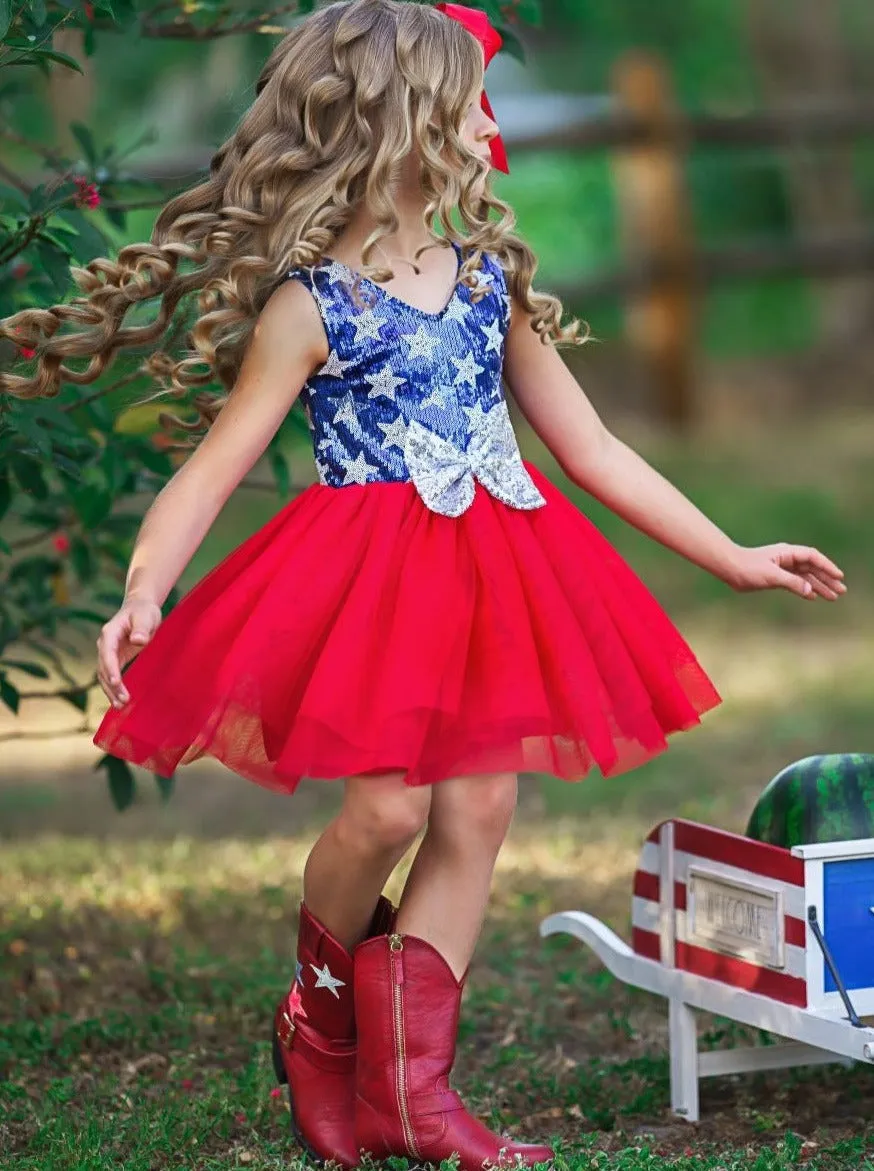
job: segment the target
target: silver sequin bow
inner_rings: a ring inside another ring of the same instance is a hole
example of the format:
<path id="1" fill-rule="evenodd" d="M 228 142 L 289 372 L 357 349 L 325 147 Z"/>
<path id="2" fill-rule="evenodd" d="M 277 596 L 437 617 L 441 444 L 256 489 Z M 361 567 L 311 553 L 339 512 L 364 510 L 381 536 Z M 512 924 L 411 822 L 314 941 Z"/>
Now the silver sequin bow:
<path id="1" fill-rule="evenodd" d="M 404 457 L 413 482 L 425 505 L 433 511 L 451 517 L 458 517 L 474 502 L 475 478 L 494 496 L 509 506 L 521 509 L 534 509 L 547 504 L 523 463 L 505 399 L 483 415 L 480 425 L 472 432 L 465 452 L 413 419 L 408 425 L 404 447 Z"/>

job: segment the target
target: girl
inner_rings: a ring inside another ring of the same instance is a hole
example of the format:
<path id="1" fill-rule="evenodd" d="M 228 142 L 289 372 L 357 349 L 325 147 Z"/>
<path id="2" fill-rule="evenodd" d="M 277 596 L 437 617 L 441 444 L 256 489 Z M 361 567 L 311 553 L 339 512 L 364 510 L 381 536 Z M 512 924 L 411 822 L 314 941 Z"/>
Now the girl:
<path id="1" fill-rule="evenodd" d="M 576 782 L 594 765 L 613 776 L 663 751 L 668 733 L 693 726 L 720 698 L 689 648 L 639 579 L 583 515 L 518 451 L 501 380 L 570 478 L 656 539 L 740 590 L 783 587 L 803 597 L 835 599 L 844 591 L 840 569 L 815 549 L 784 544 L 751 549 L 738 546 L 603 426 L 554 347 L 586 340 L 578 321 L 562 328 L 560 302 L 531 288 L 536 258 L 513 231 L 513 212 L 490 191 L 489 166 L 507 169 L 506 158 L 483 88 L 483 70 L 502 42 L 483 14 L 459 5 L 343 0 L 309 16 L 281 41 L 264 67 L 253 106 L 213 159 L 209 180 L 167 204 L 150 239 L 75 274 L 89 293 L 95 374 L 115 347 L 158 337 L 181 294 L 199 289 L 202 313 L 191 335 L 198 357 L 165 364 L 178 391 L 204 382 L 203 363 L 232 390 L 219 414 L 195 400 L 212 424 L 205 438 L 148 509 L 134 547 L 123 604 L 98 637 L 100 683 L 112 703 L 93 740 L 103 749 L 164 774 L 207 753 L 253 781 L 292 793 L 301 778 L 346 778 L 343 808 L 313 847 L 304 870 L 296 975 L 275 1013 L 272 1041 L 276 1075 L 289 1084 L 292 1126 L 311 1155 L 354 1167 L 362 1150 L 435 1163 L 457 1152 L 463 1171 L 508 1158 L 532 1166 L 553 1153 L 494 1135 L 468 1113 L 449 1083 L 461 994 L 486 907 L 495 859 L 511 822 L 520 771 L 540 770 Z M 216 567 L 162 620 L 162 604 L 230 493 L 253 465 L 299 395 L 308 415 L 319 479 Z M 118 335 L 127 305 L 159 294 L 163 311 L 153 328 Z M 380 895 L 391 871 L 425 828 L 398 910 Z M 65 343 L 51 334 L 43 344 L 42 391 L 56 387 Z"/>

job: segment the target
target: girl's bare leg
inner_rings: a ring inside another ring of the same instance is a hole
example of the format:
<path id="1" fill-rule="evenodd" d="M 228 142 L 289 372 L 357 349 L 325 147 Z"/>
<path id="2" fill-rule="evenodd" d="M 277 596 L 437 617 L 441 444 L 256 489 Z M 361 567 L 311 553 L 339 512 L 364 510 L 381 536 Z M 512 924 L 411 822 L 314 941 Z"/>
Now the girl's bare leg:
<path id="1" fill-rule="evenodd" d="M 375 906 L 388 878 L 423 827 L 428 817 L 431 800 L 431 787 L 406 787 L 400 772 L 351 778 L 345 784 L 344 803 L 339 813 L 318 839 L 308 857 L 304 871 L 304 900 L 309 910 L 348 951 L 366 935 Z"/>
<path id="2" fill-rule="evenodd" d="M 464 974 L 471 960 L 484 918 L 496 859 L 510 826 L 516 806 L 518 779 L 514 772 L 447 779 L 431 786 L 432 797 L 428 827 L 407 879 L 399 909 L 397 930 L 427 940 L 441 953 L 459 980 Z"/>

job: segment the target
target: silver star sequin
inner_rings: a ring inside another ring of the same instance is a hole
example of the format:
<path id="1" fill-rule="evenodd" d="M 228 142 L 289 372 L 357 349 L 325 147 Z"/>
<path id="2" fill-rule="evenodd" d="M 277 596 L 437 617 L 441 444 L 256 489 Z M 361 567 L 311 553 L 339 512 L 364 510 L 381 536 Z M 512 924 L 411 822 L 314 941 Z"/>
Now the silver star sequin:
<path id="1" fill-rule="evenodd" d="M 339 408 L 333 417 L 333 424 L 343 423 L 351 434 L 357 439 L 362 440 L 366 438 L 361 427 L 359 408 L 351 391 L 347 391 L 340 402 Z"/>
<path id="2" fill-rule="evenodd" d="M 343 462 L 344 474 L 343 485 L 353 484 L 364 485 L 368 480 L 369 474 L 378 471 L 377 467 L 367 463 L 365 454 L 362 450 L 353 460 Z"/>
<path id="3" fill-rule="evenodd" d="M 324 266 L 323 270 L 326 274 L 330 284 L 341 282 L 348 283 L 350 279 L 350 271 L 347 266 L 337 261 L 332 261 L 331 263 Z"/>
<path id="4" fill-rule="evenodd" d="M 485 349 L 485 354 L 493 350 L 499 354 L 503 343 L 503 334 L 501 328 L 500 322 L 496 320 L 484 326 L 479 327 L 486 336 L 487 342 Z"/>
<path id="5" fill-rule="evenodd" d="M 442 384 L 436 384 L 426 397 L 421 400 L 420 405 L 422 407 L 435 406 L 442 409 L 446 407 L 447 403 L 448 388 Z"/>
<path id="6" fill-rule="evenodd" d="M 483 366 L 477 365 L 473 352 L 469 352 L 462 360 L 452 355 L 450 360 L 457 366 L 457 372 L 452 385 L 467 384 L 475 388 L 477 376 L 485 371 Z"/>
<path id="7" fill-rule="evenodd" d="M 321 969 L 313 964 L 309 964 L 318 977 L 314 988 L 327 988 L 339 1001 L 339 995 L 337 988 L 345 986 L 345 982 L 333 976 L 330 971 L 327 962 Z"/>
<path id="8" fill-rule="evenodd" d="M 342 378 L 347 368 L 354 365 L 354 360 L 341 360 L 337 353 L 333 348 L 330 352 L 327 362 L 316 372 L 316 374 Z"/>
<path id="9" fill-rule="evenodd" d="M 427 359 L 432 359 L 434 347 L 439 344 L 439 339 L 431 333 L 421 324 L 414 334 L 405 335 L 404 339 L 410 347 L 408 357 L 412 358 L 421 356 Z"/>
<path id="10" fill-rule="evenodd" d="M 367 339 L 380 340 L 380 331 L 387 323 L 382 319 L 371 309 L 366 309 L 356 316 L 349 317 L 355 331 L 354 343 L 358 344 Z"/>
<path id="11" fill-rule="evenodd" d="M 396 376 L 390 366 L 383 366 L 374 374 L 365 374 L 364 378 L 370 384 L 372 389 L 368 393 L 367 398 L 384 396 L 395 399 L 397 388 L 406 384 L 406 378 Z"/>
<path id="12" fill-rule="evenodd" d="M 446 321 L 453 320 L 463 325 L 465 324 L 465 319 L 472 310 L 470 305 L 466 303 L 458 295 L 450 304 L 443 317 L 444 322 Z"/>
<path id="13" fill-rule="evenodd" d="M 393 446 L 398 446 L 402 451 L 405 441 L 407 428 L 403 417 L 399 415 L 389 423 L 378 422 L 377 425 L 384 433 L 385 437 L 381 445 L 384 449 Z"/>

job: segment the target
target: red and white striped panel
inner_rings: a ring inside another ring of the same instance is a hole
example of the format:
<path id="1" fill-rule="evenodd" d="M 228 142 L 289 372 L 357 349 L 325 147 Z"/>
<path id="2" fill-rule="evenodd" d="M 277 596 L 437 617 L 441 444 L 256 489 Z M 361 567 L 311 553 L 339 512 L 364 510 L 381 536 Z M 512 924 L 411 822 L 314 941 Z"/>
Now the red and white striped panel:
<path id="1" fill-rule="evenodd" d="M 803 861 L 783 848 L 755 841 L 733 833 L 679 819 L 656 826 L 645 841 L 634 878 L 632 908 L 632 947 L 637 954 L 795 1006 L 807 1007 L 805 935 L 805 878 Z M 730 956 L 709 947 L 687 943 L 686 919 L 688 866 L 699 866 L 728 881 L 749 882 L 782 892 L 785 934 L 785 966 L 779 970 L 753 959 Z M 662 825 L 674 825 L 673 890 L 665 900 L 669 914 L 673 912 L 673 956 L 663 958 L 660 914 L 662 865 L 660 841 Z"/>

